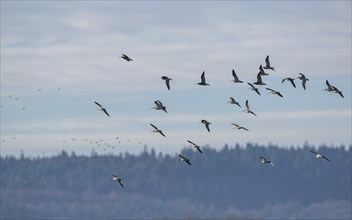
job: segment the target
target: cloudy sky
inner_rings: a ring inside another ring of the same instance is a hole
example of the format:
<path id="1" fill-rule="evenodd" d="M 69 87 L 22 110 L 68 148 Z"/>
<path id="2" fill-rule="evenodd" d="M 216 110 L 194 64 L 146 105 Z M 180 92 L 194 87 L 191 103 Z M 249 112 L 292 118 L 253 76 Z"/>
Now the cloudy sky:
<path id="1" fill-rule="evenodd" d="M 249 142 L 263 144 L 273 143 L 282 146 L 302 146 L 305 142 L 316 145 L 351 145 L 351 1 L 267 2 L 225 1 L 221 2 L 177 1 L 166 2 L 88 1 L 49 2 L 45 1 L 1 1 L 1 155 L 18 155 L 21 149 L 30 155 L 55 154 L 63 149 L 72 152 L 89 154 L 94 147 L 97 152 L 138 152 L 146 145 L 159 151 L 174 153 L 187 145 L 188 139 L 201 145 L 209 145 L 220 149 L 225 144 L 232 146 L 238 143 L 243 145 Z M 268 76 L 262 77 L 267 86 L 259 86 L 261 96 L 248 89 L 246 82 L 255 82 L 259 64 L 263 64 L 267 54 L 276 71 L 267 70 Z M 297 78 L 295 90 L 288 82 L 280 83 L 284 77 L 297 77 L 303 72 L 308 79 L 306 92 Z M 243 108 L 227 104 L 230 95 L 239 101 L 242 107 L 247 99 L 256 116 L 242 112 Z M 324 91 L 326 79 L 343 92 L 344 97 Z M 167 108 L 168 113 L 151 109 L 155 100 L 161 100 Z M 197 85 L 204 70 L 210 87 L 202 87 Z M 161 128 L 167 137 L 152 133 L 150 122 Z M 236 71 L 243 84 L 232 84 L 231 69 Z M 163 74 L 172 78 L 170 92 L 166 88 L 165 83 L 160 78 Z M 94 100 L 105 106 L 111 117 L 97 110 Z M 283 98 L 269 94 L 265 87 L 276 89 L 283 94 Z M 233 130 L 231 122 L 247 127 L 251 131 Z M 209 134 L 200 122 L 202 118 L 211 122 Z M 134 61 L 128 62 L 118 57 L 123 53 L 128 54 Z"/>

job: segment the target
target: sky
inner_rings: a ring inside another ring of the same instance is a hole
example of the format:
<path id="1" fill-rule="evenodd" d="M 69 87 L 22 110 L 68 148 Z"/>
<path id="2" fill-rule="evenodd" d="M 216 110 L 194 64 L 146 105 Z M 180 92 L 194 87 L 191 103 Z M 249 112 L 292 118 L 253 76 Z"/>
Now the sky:
<path id="1" fill-rule="evenodd" d="M 1 155 L 19 155 L 21 150 L 28 155 L 52 155 L 64 150 L 81 154 L 90 154 L 93 148 L 99 153 L 139 152 L 146 146 L 165 153 L 173 154 L 188 146 L 187 140 L 220 149 L 226 144 L 233 146 L 237 143 L 244 146 L 247 142 L 262 144 L 274 144 L 284 147 L 310 145 L 348 146 L 352 144 L 351 135 L 351 49 L 351 1 L 264 1 L 189 1 L 132 1 L 1 1 Z M 261 96 L 250 90 L 247 82 L 255 82 L 259 66 L 268 54 L 276 71 L 266 70 L 269 76 L 263 76 L 264 86 L 258 86 Z M 295 79 L 298 88 L 293 88 L 289 82 L 280 83 L 284 77 L 297 78 L 302 72 L 309 80 L 305 91 L 299 79 Z M 325 91 L 327 80 L 343 92 L 344 97 Z M 160 100 L 167 108 L 168 113 L 153 110 L 155 100 Z M 150 122 L 165 132 L 166 137 L 152 133 Z M 202 87 L 197 84 L 203 71 L 210 86 Z M 244 83 L 235 85 L 232 81 L 232 68 Z M 246 99 L 256 116 L 242 112 Z M 109 113 L 110 117 L 97 110 L 94 100 L 103 105 Z M 163 74 L 171 78 L 171 90 L 168 91 L 162 78 Z M 199 123 L 202 118 L 211 122 L 211 132 L 207 132 L 203 124 Z M 265 87 L 277 90 L 283 94 L 283 98 L 268 93 Z M 249 132 L 234 129 L 230 123 L 236 123 L 248 128 Z M 228 104 L 229 97 L 234 97 L 240 104 L 242 108 Z M 129 62 L 119 58 L 124 52 L 134 60 Z"/>

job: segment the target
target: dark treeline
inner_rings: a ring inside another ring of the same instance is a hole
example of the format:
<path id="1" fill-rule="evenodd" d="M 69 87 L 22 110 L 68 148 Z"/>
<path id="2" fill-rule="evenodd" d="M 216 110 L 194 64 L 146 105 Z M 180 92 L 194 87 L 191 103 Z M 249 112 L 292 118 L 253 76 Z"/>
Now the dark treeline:
<path id="1" fill-rule="evenodd" d="M 307 146 L 300 148 L 281 148 L 274 146 L 261 146 L 248 144 L 244 148 L 237 145 L 233 147 L 225 147 L 218 151 L 208 147 L 202 148 L 203 154 L 188 148 L 180 152 L 191 159 L 192 165 L 190 166 L 183 162 L 175 155 L 164 155 L 153 150 L 146 150 L 140 154 L 100 155 L 83 156 L 63 151 L 57 156 L 39 158 L 28 158 L 24 156 L 18 158 L 7 156 L 1 158 L 1 218 L 48 218 L 52 217 L 67 218 L 100 218 L 204 217 L 246 217 L 283 218 L 294 217 L 298 218 L 317 217 L 323 213 L 331 218 L 351 218 L 351 148 L 339 147 L 340 148 L 322 147 L 315 149 Z M 122 189 L 117 183 L 111 180 L 111 174 L 118 174 L 126 187 Z M 331 162 L 315 158 L 310 150 L 318 151 L 329 158 Z M 270 159 L 275 165 L 262 164 L 258 161 L 260 156 Z"/>

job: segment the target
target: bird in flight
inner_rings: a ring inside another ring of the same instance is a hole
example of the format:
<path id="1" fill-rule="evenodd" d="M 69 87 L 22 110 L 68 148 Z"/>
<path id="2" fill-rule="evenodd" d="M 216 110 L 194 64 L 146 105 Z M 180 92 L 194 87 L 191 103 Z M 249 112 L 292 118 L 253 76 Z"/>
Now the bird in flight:
<path id="1" fill-rule="evenodd" d="M 285 78 L 282 80 L 282 84 L 283 83 L 286 81 L 290 81 L 294 88 L 296 88 L 296 86 L 294 82 L 294 79 L 289 77 Z"/>
<path id="2" fill-rule="evenodd" d="M 203 123 L 208 131 L 209 133 L 210 131 L 209 125 L 212 124 L 206 120 L 202 119 L 200 123 Z"/>
<path id="3" fill-rule="evenodd" d="M 155 129 L 151 132 L 156 132 L 161 134 L 162 136 L 167 137 L 163 134 L 162 130 L 158 129 L 155 125 L 151 124 L 150 125 Z"/>
<path id="4" fill-rule="evenodd" d="M 231 99 L 226 103 L 234 104 L 240 107 L 241 107 L 239 103 L 232 97 L 228 97 Z"/>
<path id="5" fill-rule="evenodd" d="M 329 88 L 325 89 L 326 91 L 339 94 L 343 99 L 344 97 L 342 93 L 342 91 L 338 90 L 335 86 L 331 86 L 329 82 L 327 81 L 329 80 L 326 80 L 326 84 L 328 87 Z"/>
<path id="6" fill-rule="evenodd" d="M 242 83 L 244 82 L 238 79 L 240 78 L 238 78 L 234 69 L 232 69 L 232 73 L 234 80 L 231 80 L 232 82 L 237 83 Z"/>
<path id="7" fill-rule="evenodd" d="M 202 153 L 202 152 L 199 145 L 196 144 L 189 140 L 186 141 L 191 144 L 192 147 L 196 149 L 201 153 Z"/>
<path id="8" fill-rule="evenodd" d="M 324 159 L 328 161 L 331 161 L 329 159 L 319 153 L 313 151 L 309 151 L 314 154 L 315 154 L 316 159 L 317 158 Z"/>
<path id="9" fill-rule="evenodd" d="M 257 75 L 257 81 L 253 83 L 255 84 L 258 85 L 265 85 L 267 84 L 263 83 L 261 76 L 261 75 L 259 72 Z"/>
<path id="10" fill-rule="evenodd" d="M 166 81 L 165 82 L 165 83 L 168 89 L 169 91 L 170 89 L 170 80 L 172 80 L 172 79 L 166 76 L 162 76 L 161 79 Z"/>
<path id="11" fill-rule="evenodd" d="M 270 64 L 269 58 L 269 56 L 268 54 L 265 60 L 266 66 L 262 68 L 266 69 L 270 69 L 274 71 L 275 71 L 274 66 L 273 68 Z"/>
<path id="12" fill-rule="evenodd" d="M 121 186 L 123 189 L 124 187 L 124 185 L 122 183 L 122 179 L 120 178 L 116 175 L 112 174 L 112 179 L 113 181 L 117 181 Z"/>
<path id="13" fill-rule="evenodd" d="M 186 158 L 186 157 L 179 154 L 178 156 L 180 157 L 180 160 L 185 162 L 190 165 L 191 165 L 190 159 Z"/>
<path id="14" fill-rule="evenodd" d="M 233 123 L 230 123 L 235 126 L 234 129 L 237 128 L 238 130 L 242 129 L 248 131 L 250 131 L 248 129 L 237 124 Z"/>
<path id="15" fill-rule="evenodd" d="M 122 56 L 120 58 L 124 59 L 129 62 L 129 61 L 133 61 L 133 59 L 132 59 L 125 54 L 122 54 Z"/>
<path id="16" fill-rule="evenodd" d="M 259 67 L 259 73 L 257 74 L 264 75 L 270 75 L 266 73 L 265 72 L 263 68 L 261 64 Z"/>
<path id="17" fill-rule="evenodd" d="M 261 156 L 260 158 L 261 160 L 259 161 L 263 164 L 267 163 L 273 165 L 271 166 L 275 165 L 269 160 L 268 160 L 265 158 Z"/>
<path id="18" fill-rule="evenodd" d="M 110 117 L 110 116 L 107 111 L 102 105 L 95 101 L 93 102 L 97 105 L 98 105 L 99 108 L 98 109 L 99 111 L 103 111 L 106 115 Z"/>
<path id="19" fill-rule="evenodd" d="M 154 107 L 153 108 L 153 109 L 158 110 L 162 110 L 167 113 L 168 113 L 165 106 L 163 105 L 161 101 L 157 100 L 155 101 L 154 102 L 156 106 Z"/>
<path id="20" fill-rule="evenodd" d="M 257 116 L 252 110 L 251 112 L 248 102 L 248 100 L 246 100 L 245 106 L 246 104 L 246 109 L 243 110 L 244 112 L 252 114 L 256 116 Z"/>
<path id="21" fill-rule="evenodd" d="M 201 76 L 201 82 L 197 84 L 202 86 L 206 86 L 210 85 L 206 83 L 205 76 L 205 72 L 204 70 Z"/>
<path id="22" fill-rule="evenodd" d="M 250 85 L 250 88 L 248 88 L 254 91 L 259 95 L 261 95 L 258 89 L 259 88 L 256 88 L 253 84 L 249 83 L 246 84 Z"/>
<path id="23" fill-rule="evenodd" d="M 301 80 L 302 80 L 302 85 L 305 91 L 306 89 L 306 84 L 305 86 L 306 82 L 306 81 L 309 81 L 309 79 L 305 77 L 305 75 L 301 73 L 298 73 L 301 75 L 297 78 Z"/>
<path id="24" fill-rule="evenodd" d="M 269 88 L 265 88 L 270 91 L 271 94 L 275 94 L 281 97 L 283 97 L 283 95 L 279 92 L 275 90 Z"/>

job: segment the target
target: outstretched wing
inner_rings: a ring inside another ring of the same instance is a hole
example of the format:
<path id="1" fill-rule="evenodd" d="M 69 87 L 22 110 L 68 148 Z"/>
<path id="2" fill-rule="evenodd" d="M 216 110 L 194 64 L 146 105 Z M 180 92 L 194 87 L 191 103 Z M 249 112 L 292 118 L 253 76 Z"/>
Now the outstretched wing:
<path id="1" fill-rule="evenodd" d="M 209 133 L 210 131 L 209 124 L 207 124 L 209 123 L 205 124 L 205 126 Z"/>
<path id="2" fill-rule="evenodd" d="M 93 102 L 100 107 L 102 107 L 102 105 L 95 101 Z"/>
<path id="3" fill-rule="evenodd" d="M 204 70 L 201 76 L 201 83 L 205 83 L 205 72 Z"/>
<path id="4" fill-rule="evenodd" d="M 158 130 L 158 128 L 154 125 L 150 123 L 151 126 L 156 130 Z"/>
<path id="5" fill-rule="evenodd" d="M 110 116 L 104 107 L 103 109 L 102 107 L 102 110 L 106 115 L 110 117 Z"/>
<path id="6" fill-rule="evenodd" d="M 318 155 L 316 154 L 320 154 L 314 151 L 309 151 L 312 153 Z"/>
<path id="7" fill-rule="evenodd" d="M 166 85 L 169 91 L 170 89 L 170 82 L 168 78 L 167 80 L 165 80 Z"/>
<path id="8" fill-rule="evenodd" d="M 239 81 L 239 79 L 236 74 L 234 69 L 232 69 L 232 74 L 234 78 L 235 81 Z"/>
<path id="9" fill-rule="evenodd" d="M 266 64 L 267 69 L 268 68 L 270 68 L 270 66 L 269 56 L 268 54 L 265 60 Z"/>
<path id="10" fill-rule="evenodd" d="M 186 141 L 192 145 L 196 146 L 196 144 L 189 140 Z"/>

